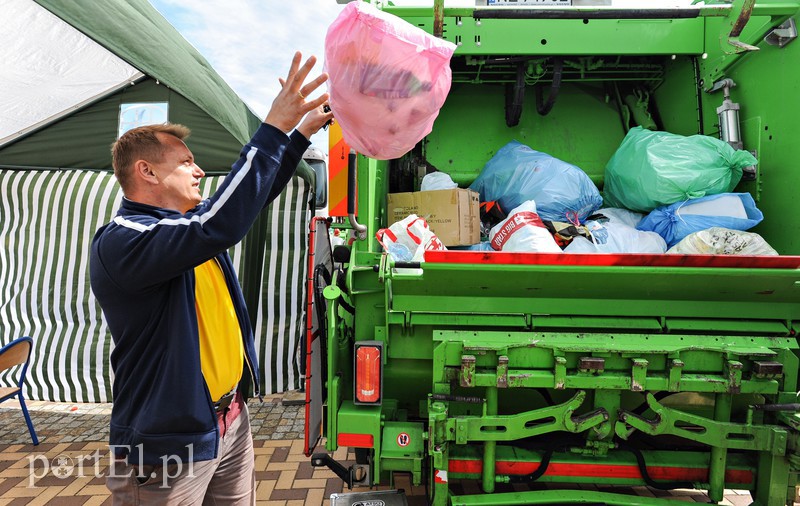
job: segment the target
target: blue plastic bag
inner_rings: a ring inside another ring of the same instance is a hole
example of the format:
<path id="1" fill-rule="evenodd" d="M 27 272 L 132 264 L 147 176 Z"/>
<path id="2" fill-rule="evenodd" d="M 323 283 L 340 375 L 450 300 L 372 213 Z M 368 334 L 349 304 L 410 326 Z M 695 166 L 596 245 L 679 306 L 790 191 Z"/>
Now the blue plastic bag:
<path id="1" fill-rule="evenodd" d="M 750 193 L 723 193 L 675 203 L 671 205 L 657 208 L 648 214 L 637 226 L 638 230 L 655 232 L 662 236 L 671 248 L 689 234 L 713 227 L 720 227 L 742 231 L 748 230 L 762 221 L 764 215 L 757 207 Z M 727 201 L 733 197 L 738 197 L 742 205 L 742 210 L 732 211 L 730 206 L 726 206 L 717 213 L 700 211 L 700 214 L 688 214 L 689 206 L 696 204 Z"/>
<path id="2" fill-rule="evenodd" d="M 538 215 L 544 220 L 576 223 L 582 221 L 602 205 L 602 198 L 598 190 L 587 174 L 577 167 L 541 152 L 536 151 L 516 141 L 512 141 L 505 145 L 487 163 L 470 188 L 480 193 L 481 201 L 498 201 L 503 211 L 508 212 L 529 200 L 535 200 Z"/>

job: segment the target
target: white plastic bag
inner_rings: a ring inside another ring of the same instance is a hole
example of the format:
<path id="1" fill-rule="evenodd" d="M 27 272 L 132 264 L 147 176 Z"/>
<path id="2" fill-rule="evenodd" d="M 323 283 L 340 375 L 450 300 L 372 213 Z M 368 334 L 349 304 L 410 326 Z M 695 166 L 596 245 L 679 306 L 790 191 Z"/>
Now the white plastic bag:
<path id="1" fill-rule="evenodd" d="M 512 210 L 506 219 L 494 226 L 491 230 L 489 236 L 491 246 L 496 250 L 507 252 L 518 252 L 561 253 L 562 251 L 536 212 L 536 202 L 530 199 Z"/>
<path id="2" fill-rule="evenodd" d="M 387 229 L 380 229 L 376 235 L 378 241 L 395 262 L 424 262 L 424 252 L 428 250 L 443 250 L 447 249 L 430 229 L 424 218 L 412 214 L 402 220 L 394 223 Z"/>
<path id="3" fill-rule="evenodd" d="M 609 219 L 610 222 L 621 223 L 631 227 L 636 227 L 643 218 L 644 214 L 632 211 L 622 208 L 616 208 L 606 207 L 595 211 L 595 215 L 602 215 Z"/>
<path id="4" fill-rule="evenodd" d="M 768 255 L 778 255 L 778 252 L 771 247 L 759 234 L 720 227 L 711 227 L 711 228 L 692 233 L 688 235 L 678 243 L 666 252 L 672 254 L 698 254 L 755 256 Z"/>
<path id="5" fill-rule="evenodd" d="M 420 191 L 444 190 L 457 188 L 459 186 L 452 179 L 450 175 L 444 172 L 440 172 L 436 171 L 425 175 L 422 180 Z"/>
<path id="6" fill-rule="evenodd" d="M 328 29 L 325 42 L 325 69 L 329 75 L 330 104 L 346 142 L 362 154 L 378 159 L 399 158 L 431 131 L 433 123 L 448 94 L 451 84 L 450 59 L 456 47 L 453 43 L 433 36 L 419 28 L 391 14 L 384 12 L 365 2 L 349 2 Z"/>
<path id="7" fill-rule="evenodd" d="M 668 248 L 665 241 L 658 233 L 640 231 L 620 221 L 611 220 L 603 222 L 588 220 L 583 224 L 592 234 L 592 241 L 582 237 L 577 237 L 564 249 L 564 253 L 627 253 L 650 254 L 664 254 Z"/>

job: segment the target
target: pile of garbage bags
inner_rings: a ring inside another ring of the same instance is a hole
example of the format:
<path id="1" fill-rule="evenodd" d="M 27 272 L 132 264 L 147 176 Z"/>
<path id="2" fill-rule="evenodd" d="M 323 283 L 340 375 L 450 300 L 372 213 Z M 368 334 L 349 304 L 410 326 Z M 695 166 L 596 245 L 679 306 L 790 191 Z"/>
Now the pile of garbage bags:
<path id="1" fill-rule="evenodd" d="M 639 127 L 630 129 L 605 168 L 603 196 L 581 168 L 513 140 L 504 145 L 487 163 L 469 188 L 480 194 L 482 242 L 467 249 L 543 253 L 587 253 L 776 254 L 764 241 L 746 232 L 764 219 L 749 193 L 733 193 L 745 169 L 758 163 L 752 154 L 706 135 L 683 136 Z M 363 2 L 348 3 L 326 33 L 325 53 L 331 105 L 348 145 L 375 159 L 398 159 L 429 133 L 451 87 L 450 60 L 456 48 L 455 44 L 433 36 L 403 20 Z M 396 261 L 421 262 L 426 250 L 445 248 L 422 217 L 412 215 L 378 232 L 378 240 Z M 457 188 L 456 184 L 444 173 L 434 172 L 423 179 L 421 191 Z"/>
<path id="2" fill-rule="evenodd" d="M 515 141 L 503 146 L 486 164 L 469 188 L 480 193 L 482 242 L 462 249 L 478 251 L 501 251 L 547 253 L 595 253 L 753 255 L 778 255 L 758 234 L 746 232 L 764 219 L 750 193 L 733 193 L 745 168 L 758 162 L 751 153 L 733 148 L 723 141 L 703 135 L 683 136 L 636 127 L 630 130 L 606 166 L 604 192 L 602 196 L 587 174 L 578 167 Z M 456 185 L 443 173 L 431 173 L 422 187 L 451 188 Z"/>

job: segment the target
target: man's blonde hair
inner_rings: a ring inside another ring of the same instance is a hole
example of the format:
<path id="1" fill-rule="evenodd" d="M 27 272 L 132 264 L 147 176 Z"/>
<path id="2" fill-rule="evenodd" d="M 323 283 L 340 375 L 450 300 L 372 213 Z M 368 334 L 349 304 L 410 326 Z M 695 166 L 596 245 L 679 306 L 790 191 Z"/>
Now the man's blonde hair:
<path id="1" fill-rule="evenodd" d="M 111 146 L 113 171 L 123 191 L 129 184 L 133 164 L 138 160 L 147 160 L 155 163 L 161 161 L 164 155 L 164 148 L 156 134 L 161 133 L 172 135 L 181 140 L 186 139 L 190 134 L 190 129 L 183 125 L 177 124 L 165 123 L 138 127 L 127 131 Z"/>

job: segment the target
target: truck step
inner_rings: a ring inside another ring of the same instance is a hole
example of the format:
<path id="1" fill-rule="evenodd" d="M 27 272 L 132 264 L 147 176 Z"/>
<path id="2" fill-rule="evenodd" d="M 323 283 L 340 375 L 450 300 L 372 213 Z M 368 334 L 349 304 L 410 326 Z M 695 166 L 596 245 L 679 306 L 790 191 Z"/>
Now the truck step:
<path id="1" fill-rule="evenodd" d="M 373 491 L 332 494 L 330 498 L 330 502 L 331 506 L 407 506 L 408 504 L 405 494 L 403 490 L 382 490 L 378 491 Z"/>

